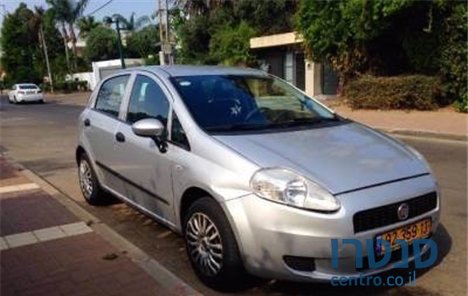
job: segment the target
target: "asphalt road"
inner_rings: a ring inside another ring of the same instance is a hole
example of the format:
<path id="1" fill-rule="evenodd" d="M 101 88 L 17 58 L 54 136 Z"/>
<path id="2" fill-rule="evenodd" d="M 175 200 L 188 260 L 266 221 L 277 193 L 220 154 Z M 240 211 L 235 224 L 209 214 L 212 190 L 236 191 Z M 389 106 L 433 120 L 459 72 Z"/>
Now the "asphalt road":
<path id="1" fill-rule="evenodd" d="M 92 207 L 87 205 L 82 198 L 78 185 L 74 156 L 77 131 L 76 122 L 84 101 L 84 95 L 47 99 L 46 104 L 9 105 L 5 97 L 0 99 L 0 145 L 8 154 L 45 179 L 126 238 L 149 254 L 196 289 L 208 295 L 219 294 L 204 287 L 194 275 L 190 267 L 185 253 L 182 239 L 167 229 L 122 203 L 118 203 L 104 207 Z M 439 248 L 437 265 L 428 270 L 418 271 L 417 287 L 387 288 L 367 288 L 337 289 L 325 284 L 302 284 L 286 282 L 257 280 L 251 284 L 251 288 L 239 294 L 246 295 L 256 294 L 281 295 L 337 295 L 341 294 L 356 295 L 370 294 L 385 295 L 466 295 L 467 257 L 467 144 L 463 142 L 405 137 L 401 139 L 413 146 L 427 157 L 438 179 L 442 189 L 442 224 L 435 235 Z"/>

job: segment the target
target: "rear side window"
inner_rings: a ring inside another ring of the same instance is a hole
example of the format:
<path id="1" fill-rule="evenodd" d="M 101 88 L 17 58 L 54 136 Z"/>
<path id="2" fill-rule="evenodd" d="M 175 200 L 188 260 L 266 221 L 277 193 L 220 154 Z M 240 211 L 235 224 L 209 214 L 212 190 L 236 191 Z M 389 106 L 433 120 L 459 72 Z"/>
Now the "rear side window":
<path id="1" fill-rule="evenodd" d="M 167 121 L 169 109 L 169 102 L 159 85 L 152 79 L 143 75 L 137 75 L 132 91 L 127 116 L 127 120 L 129 123 L 133 123 L 139 120 L 147 118 L 153 118 L 157 119 L 166 126 L 167 125 Z"/>
<path id="2" fill-rule="evenodd" d="M 95 109 L 115 117 L 118 117 L 120 107 L 127 85 L 129 75 L 116 76 L 118 77 L 111 78 L 102 84 L 101 88 L 98 94 Z"/>

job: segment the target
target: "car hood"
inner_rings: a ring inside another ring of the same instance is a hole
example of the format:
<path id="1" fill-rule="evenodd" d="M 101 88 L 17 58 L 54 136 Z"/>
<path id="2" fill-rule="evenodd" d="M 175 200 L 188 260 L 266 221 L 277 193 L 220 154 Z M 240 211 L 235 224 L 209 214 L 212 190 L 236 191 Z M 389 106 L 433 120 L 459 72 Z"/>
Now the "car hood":
<path id="1" fill-rule="evenodd" d="M 295 131 L 286 131 L 256 134 L 228 135 L 216 135 L 215 138 L 253 162 L 262 167 L 279 167 L 291 169 L 316 182 L 333 194 L 338 194 L 349 191 L 422 174 L 429 172 L 425 163 L 400 143 L 376 131 L 353 122 L 334 126 L 317 128 Z"/>

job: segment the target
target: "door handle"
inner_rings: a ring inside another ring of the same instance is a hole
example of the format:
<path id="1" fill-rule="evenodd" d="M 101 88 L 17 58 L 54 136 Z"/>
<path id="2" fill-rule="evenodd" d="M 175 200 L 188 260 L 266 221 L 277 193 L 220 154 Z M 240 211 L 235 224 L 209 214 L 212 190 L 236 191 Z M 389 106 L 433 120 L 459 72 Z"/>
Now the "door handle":
<path id="1" fill-rule="evenodd" d="M 116 136 L 115 134 L 115 139 L 119 142 L 125 142 L 125 137 L 123 133 L 119 132 L 117 132 Z"/>
<path id="2" fill-rule="evenodd" d="M 90 121 L 87 117 L 84 121 L 84 126 L 87 126 L 85 127 L 90 126 Z"/>

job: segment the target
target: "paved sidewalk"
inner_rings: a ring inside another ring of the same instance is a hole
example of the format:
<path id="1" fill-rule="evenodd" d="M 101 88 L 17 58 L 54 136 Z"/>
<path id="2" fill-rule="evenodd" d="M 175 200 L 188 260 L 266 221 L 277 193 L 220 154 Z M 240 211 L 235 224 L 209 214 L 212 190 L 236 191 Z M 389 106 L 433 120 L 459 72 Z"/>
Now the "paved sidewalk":
<path id="1" fill-rule="evenodd" d="M 462 140 L 466 140 L 468 135 L 468 114 L 456 112 L 450 108 L 445 108 L 434 111 L 415 111 L 393 110 L 354 110 L 344 105 L 338 100 L 333 99 L 322 101 L 329 106 L 339 114 L 343 116 L 370 126 L 376 128 L 389 132 L 419 136 L 424 136 Z"/>
<path id="2" fill-rule="evenodd" d="M 125 252 L 119 251 L 95 232 L 83 221 L 79 219 L 60 203 L 24 175 L 0 156 L 0 263 L 1 269 L 0 280 L 1 296 L 15 295 L 164 295 L 172 294 L 128 257 Z"/>

